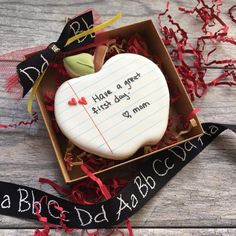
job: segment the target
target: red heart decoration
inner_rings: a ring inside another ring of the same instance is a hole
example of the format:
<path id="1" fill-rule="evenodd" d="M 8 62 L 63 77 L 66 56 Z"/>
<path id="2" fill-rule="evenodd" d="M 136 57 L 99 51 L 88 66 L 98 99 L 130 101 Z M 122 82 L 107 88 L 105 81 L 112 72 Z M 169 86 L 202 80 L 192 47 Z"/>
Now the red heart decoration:
<path id="1" fill-rule="evenodd" d="M 68 101 L 68 105 L 76 105 L 77 103 L 75 98 L 70 98 L 72 99 Z"/>
<path id="2" fill-rule="evenodd" d="M 78 102 L 79 104 L 83 105 L 87 105 L 87 102 L 85 97 L 81 97 Z"/>

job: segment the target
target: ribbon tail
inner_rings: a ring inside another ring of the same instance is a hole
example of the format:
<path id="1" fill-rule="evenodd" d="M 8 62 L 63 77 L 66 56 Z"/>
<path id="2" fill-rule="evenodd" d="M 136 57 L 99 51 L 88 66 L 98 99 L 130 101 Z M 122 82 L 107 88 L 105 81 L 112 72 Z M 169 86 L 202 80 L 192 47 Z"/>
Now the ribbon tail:
<path id="1" fill-rule="evenodd" d="M 41 82 L 46 72 L 46 69 L 41 75 L 35 82 L 32 88 L 32 90 L 30 94 L 27 106 L 27 111 L 30 113 L 32 113 L 32 108 L 33 100 L 35 96 L 37 89 Z"/>

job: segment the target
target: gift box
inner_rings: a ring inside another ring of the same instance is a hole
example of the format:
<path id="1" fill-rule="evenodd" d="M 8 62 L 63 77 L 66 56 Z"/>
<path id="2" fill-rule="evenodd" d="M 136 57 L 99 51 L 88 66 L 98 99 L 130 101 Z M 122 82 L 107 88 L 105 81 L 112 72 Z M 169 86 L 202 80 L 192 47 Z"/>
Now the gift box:
<path id="1" fill-rule="evenodd" d="M 106 172 L 111 171 L 118 167 L 130 164 L 139 160 L 147 158 L 164 149 L 170 148 L 174 145 L 177 145 L 197 137 L 203 134 L 203 130 L 194 111 L 194 109 L 187 93 L 186 92 L 184 87 L 167 50 L 162 41 L 151 20 L 149 20 L 108 31 L 102 33 L 105 38 L 113 39 L 119 37 L 127 38 L 137 34 L 141 35 L 147 45 L 149 51 L 154 55 L 158 56 L 160 68 L 168 81 L 167 80 L 171 97 L 178 97 L 175 102 L 171 103 L 170 110 L 171 118 L 179 117 L 180 119 L 189 118 L 190 122 L 183 130 L 171 130 L 172 134 L 178 139 L 173 143 L 166 143 L 158 148 L 150 149 L 146 152 L 143 148 L 139 150 L 129 159 L 122 161 L 110 161 L 109 165 L 105 165 L 93 174 L 105 173 Z M 66 183 L 73 183 L 87 177 L 87 176 L 80 168 L 78 163 L 73 166 L 69 169 L 64 159 L 65 153 L 68 146 L 68 139 L 61 133 L 55 132 L 55 128 L 53 126 L 51 114 L 45 107 L 44 95 L 48 91 L 53 90 L 55 91 L 57 87 L 55 69 L 49 68 L 44 76 L 45 77 L 40 84 L 39 88 L 37 90 L 36 95 L 37 101 L 54 149 L 56 157 Z M 174 118 L 171 122 L 176 122 Z"/>

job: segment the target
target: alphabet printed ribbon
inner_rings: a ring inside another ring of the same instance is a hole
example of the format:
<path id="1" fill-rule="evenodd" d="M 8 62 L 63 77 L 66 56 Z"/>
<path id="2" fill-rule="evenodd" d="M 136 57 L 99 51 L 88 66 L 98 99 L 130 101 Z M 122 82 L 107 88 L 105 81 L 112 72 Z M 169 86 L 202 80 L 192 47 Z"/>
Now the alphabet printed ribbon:
<path id="1" fill-rule="evenodd" d="M 59 38 L 56 42 L 52 43 L 44 50 L 37 53 L 31 57 L 22 62 L 17 65 L 17 71 L 20 82 L 23 88 L 23 97 L 25 96 L 34 84 L 37 79 L 45 72 L 50 62 L 53 61 L 56 55 L 60 50 L 65 51 L 71 50 L 80 47 L 84 46 L 93 42 L 95 37 L 94 33 L 87 35 L 82 38 L 75 41 L 69 45 L 65 46 L 69 38 L 77 34 L 87 30 L 93 27 L 93 16 L 92 11 L 90 11 L 78 16 L 67 23 L 64 28 Z"/>
<path id="2" fill-rule="evenodd" d="M 17 72 L 19 79 L 19 81 L 23 88 L 23 98 L 33 86 L 33 89 L 29 99 L 28 108 L 28 112 L 31 112 L 32 102 L 34 96 L 38 86 L 40 83 L 48 67 L 50 62 L 54 61 L 56 54 L 60 51 L 69 51 L 81 47 L 85 46 L 94 42 L 95 38 L 95 33 L 111 24 L 121 17 L 121 13 L 119 13 L 115 16 L 107 21 L 99 25 L 94 26 L 92 10 L 85 13 L 76 17 L 68 22 L 65 26 L 59 38 L 56 42 L 50 44 L 46 49 L 41 51 L 30 57 L 25 60 L 17 65 Z"/>
<path id="3" fill-rule="evenodd" d="M 39 190 L 28 187 L 5 182 L 0 182 L 0 214 L 22 218 L 37 219 L 36 208 L 42 217 L 46 218 L 48 223 L 60 225 L 61 221 L 69 228 L 91 229 L 92 228 L 104 228 L 116 225 L 120 223 L 135 213 L 151 198 L 176 174 L 187 164 L 192 160 L 211 142 L 224 130 L 229 129 L 236 133 L 236 125 L 227 125 L 212 123 L 203 123 L 204 134 L 200 137 L 194 139 L 172 147 L 168 150 L 164 150 L 150 156 L 137 174 L 121 192 L 116 196 L 106 201 L 90 205 L 79 205 L 51 195 Z"/>

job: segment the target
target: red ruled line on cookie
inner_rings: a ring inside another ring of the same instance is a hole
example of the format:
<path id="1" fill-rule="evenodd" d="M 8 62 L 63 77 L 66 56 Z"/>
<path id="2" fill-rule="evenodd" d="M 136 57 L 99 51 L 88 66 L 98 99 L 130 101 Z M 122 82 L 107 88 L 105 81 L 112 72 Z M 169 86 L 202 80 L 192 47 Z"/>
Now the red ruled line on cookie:
<path id="1" fill-rule="evenodd" d="M 84 105 L 83 106 L 82 104 L 83 108 L 88 115 L 90 119 L 101 136 L 104 141 L 111 152 L 113 155 L 113 152 L 110 146 L 104 136 L 101 131 L 98 127 L 94 120 L 91 116 L 88 111 Z M 77 98 L 79 102 L 80 99 L 73 88 L 67 80 L 67 82 L 68 84 Z"/>

